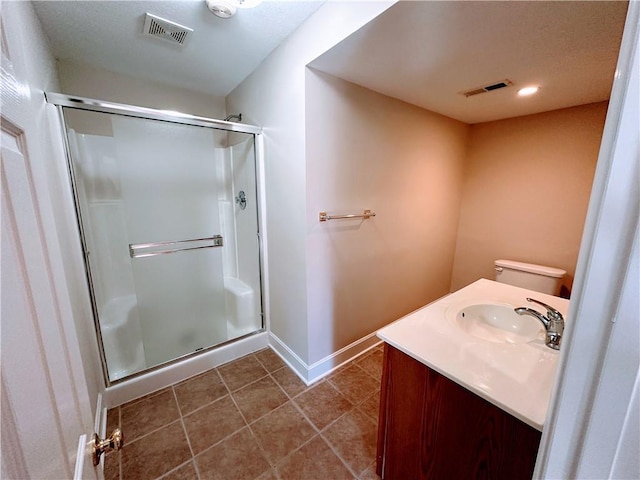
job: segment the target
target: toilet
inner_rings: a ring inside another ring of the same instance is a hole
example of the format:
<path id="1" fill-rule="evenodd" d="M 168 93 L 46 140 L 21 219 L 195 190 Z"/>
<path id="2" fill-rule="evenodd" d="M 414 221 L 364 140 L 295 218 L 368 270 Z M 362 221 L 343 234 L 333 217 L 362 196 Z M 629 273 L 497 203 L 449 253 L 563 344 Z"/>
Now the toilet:
<path id="1" fill-rule="evenodd" d="M 559 295 L 563 277 L 564 277 L 567 271 L 557 268 L 508 260 L 501 259 L 494 262 L 496 272 L 495 277 L 496 281 L 556 296 Z"/>

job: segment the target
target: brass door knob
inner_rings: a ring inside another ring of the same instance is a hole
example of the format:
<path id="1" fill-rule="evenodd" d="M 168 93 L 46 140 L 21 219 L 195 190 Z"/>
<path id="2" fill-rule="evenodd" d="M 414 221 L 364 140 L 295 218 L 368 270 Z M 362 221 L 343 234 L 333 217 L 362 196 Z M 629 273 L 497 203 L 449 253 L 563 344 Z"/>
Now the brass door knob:
<path id="1" fill-rule="evenodd" d="M 97 433 L 93 433 L 91 444 L 91 454 L 94 467 L 95 466 L 99 465 L 101 455 L 105 452 L 110 450 L 114 450 L 118 451 L 123 447 L 124 439 L 121 429 L 115 429 L 110 436 L 103 440 L 101 440 Z"/>

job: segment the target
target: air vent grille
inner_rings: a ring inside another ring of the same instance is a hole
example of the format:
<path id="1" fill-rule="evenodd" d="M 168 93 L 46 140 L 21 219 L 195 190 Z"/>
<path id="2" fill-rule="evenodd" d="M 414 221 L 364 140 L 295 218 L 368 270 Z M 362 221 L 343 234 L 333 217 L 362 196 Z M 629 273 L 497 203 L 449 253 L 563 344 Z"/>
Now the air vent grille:
<path id="1" fill-rule="evenodd" d="M 467 97 L 489 92 L 495 90 L 504 88 L 514 85 L 509 79 L 505 79 L 505 80 L 470 90 L 469 91 L 461 92 L 461 94 Z"/>
<path id="2" fill-rule="evenodd" d="M 186 42 L 193 30 L 193 29 L 148 13 L 146 13 L 145 21 L 143 31 L 144 34 L 170 42 L 174 44 L 182 45 Z"/>

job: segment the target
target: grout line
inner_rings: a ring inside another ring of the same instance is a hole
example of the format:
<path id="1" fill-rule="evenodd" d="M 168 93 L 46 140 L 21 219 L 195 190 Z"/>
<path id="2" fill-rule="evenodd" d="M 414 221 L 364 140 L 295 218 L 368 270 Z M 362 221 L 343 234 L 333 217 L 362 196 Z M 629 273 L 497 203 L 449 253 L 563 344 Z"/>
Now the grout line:
<path id="1" fill-rule="evenodd" d="M 218 372 L 223 382 L 227 388 L 230 393 L 236 392 L 246 387 L 255 383 L 260 380 L 261 380 L 267 376 L 271 375 L 270 374 L 262 365 L 258 360 L 259 365 L 263 368 L 263 369 L 266 373 L 262 376 L 261 377 L 233 390 L 231 388 L 220 371 Z"/>
<path id="2" fill-rule="evenodd" d="M 294 405 L 307 420 L 317 432 L 317 433 L 329 447 L 330 449 L 344 465 L 347 469 L 357 480 L 360 476 L 369 466 L 366 467 L 363 471 L 358 474 L 355 473 L 348 463 L 337 450 L 328 438 L 326 438 L 324 434 L 336 423 L 350 412 L 354 410 L 358 410 L 362 414 L 369 420 L 373 421 L 370 416 L 361 410 L 360 407 L 369 397 L 374 395 L 376 393 L 371 391 L 371 395 L 365 396 L 363 400 L 356 404 L 354 404 L 328 379 L 323 380 L 333 387 L 337 392 L 348 400 L 351 406 L 348 410 L 327 425 L 323 429 L 319 429 L 308 417 L 302 409 L 298 406 L 296 402 L 293 402 Z M 294 452 L 298 450 L 297 448 Z"/>
<path id="3" fill-rule="evenodd" d="M 268 368 L 267 367 L 264 362 L 261 361 L 257 355 L 257 353 L 267 349 L 264 349 L 257 352 L 253 352 L 252 354 L 254 357 L 263 368 L 269 373 L 270 373 Z"/>
<path id="4" fill-rule="evenodd" d="M 157 479 L 155 480 L 161 480 L 165 478 L 170 474 L 173 473 L 179 469 L 183 467 L 189 463 L 195 463 L 193 459 L 194 458 L 192 458 L 164 473 L 160 476 L 155 478 Z"/>
<path id="5" fill-rule="evenodd" d="M 293 450 L 287 455 L 279 460 L 275 466 L 279 478 L 280 476 L 277 466 L 283 463 L 287 459 L 293 455 L 318 436 L 322 440 L 346 467 L 353 476 L 353 471 L 348 466 L 341 456 L 337 455 L 331 444 L 322 435 L 322 431 L 326 430 L 348 412 L 344 413 L 324 427 L 321 431 L 307 415 L 292 397 L 289 397 L 291 402 L 294 407 L 312 427 L 317 432 L 313 436 Z M 319 385 L 326 380 L 322 380 L 315 385 Z M 358 479 L 358 475 L 354 475 L 354 479 Z M 285 392 L 287 396 L 289 395 Z"/>
<path id="6" fill-rule="evenodd" d="M 243 419 L 245 426 L 237 430 L 216 444 L 216 445 L 220 443 L 235 434 L 241 430 L 246 427 L 249 429 L 249 432 L 256 442 L 264 457 L 267 461 L 267 462 L 271 467 L 271 463 L 269 460 L 267 455 L 250 426 L 248 421 L 232 393 L 229 394 L 231 400 Z M 224 385 L 230 390 L 224 378 L 222 378 Z M 260 379 L 247 385 L 247 386 L 257 382 Z M 260 364 L 259 359 L 258 362 Z M 241 389 L 235 390 L 237 391 Z"/>
<path id="7" fill-rule="evenodd" d="M 279 460 L 273 467 L 276 471 L 278 473 L 278 477 L 280 477 L 278 466 L 283 464 L 288 459 L 315 439 L 320 438 L 320 434 L 317 432 L 305 441 L 301 443 L 301 444 Z M 316 427 L 312 425 L 314 428 Z"/>
<path id="8" fill-rule="evenodd" d="M 226 393 L 212 401 L 207 402 L 185 414 L 181 414 L 181 417 L 187 417 L 192 415 L 193 414 L 222 400 L 227 396 L 231 396 L 231 392 L 230 392 L 226 389 L 227 393 Z M 226 388 L 226 384 L 225 387 Z"/>
<path id="9" fill-rule="evenodd" d="M 191 454 L 191 459 L 195 462 L 195 458 L 194 451 L 192 447 L 189 435 L 184 422 L 184 417 L 178 401 L 176 391 L 175 393 L 175 388 L 172 388 L 173 395 L 178 408 L 180 424 L 181 424 L 188 446 L 189 450 Z M 197 468 L 196 471 L 197 473 Z"/>
<path id="10" fill-rule="evenodd" d="M 181 420 L 181 417 L 177 417 L 179 418 L 174 419 L 167 423 L 159 427 L 147 432 L 142 435 L 135 438 L 135 440 L 129 442 L 128 445 L 129 445 L 156 433 L 162 429 L 167 427 Z"/>
<path id="11" fill-rule="evenodd" d="M 228 392 L 224 394 L 218 398 L 214 400 L 204 404 L 193 410 L 181 416 L 184 417 L 189 417 L 198 412 L 199 412 L 205 408 L 208 407 L 212 406 L 214 404 L 219 402 L 228 396 L 231 396 L 230 392 L 226 391 Z"/>
<path id="12" fill-rule="evenodd" d="M 298 397 L 315 386 L 319 384 L 322 380 L 318 382 L 311 386 L 306 385 L 300 380 L 303 385 L 304 385 L 304 389 L 300 392 L 292 396 L 285 389 L 276 378 L 274 374 L 286 368 L 287 370 L 296 375 L 296 379 L 299 379 L 295 373 L 296 372 L 292 372 L 291 367 L 285 364 L 284 366 L 279 369 L 272 371 L 274 372 L 269 372 L 269 375 L 276 384 L 280 387 L 287 397 L 291 400 Z"/>
<path id="13" fill-rule="evenodd" d="M 359 474 L 354 473 L 354 471 L 348 463 L 343 458 L 337 450 L 330 441 L 321 434 L 320 435 L 320 436 L 327 445 L 329 448 L 343 464 L 347 470 L 351 473 L 355 480 L 359 478 Z"/>
<path id="14" fill-rule="evenodd" d="M 182 409 L 178 400 L 177 395 L 177 394 L 174 387 L 172 385 L 171 387 L 171 392 L 172 390 L 174 400 L 176 404 L 178 411 L 180 419 L 181 418 L 184 416 L 182 412 Z"/>
<path id="15" fill-rule="evenodd" d="M 312 441 L 317 437 L 326 444 L 355 479 L 360 478 L 339 453 L 325 435 L 330 428 L 351 411 L 357 410 L 372 422 L 376 421 L 362 409 L 362 405 L 376 394 L 378 390 L 370 392 L 354 403 L 330 380 L 330 375 L 311 386 L 306 386 L 301 392 L 290 395 L 276 379 L 274 374 L 285 368 L 292 369 L 286 363 L 271 372 L 257 356 L 256 351 L 226 364 L 228 365 L 252 355 L 266 374 L 255 380 L 232 391 L 218 367 L 214 368 L 164 388 L 171 388 L 178 410 L 180 422 L 188 444 L 192 459 L 163 474 L 162 478 L 191 462 L 199 480 L 203 479 L 198 468 L 195 454 L 184 422 L 184 418 L 223 399 L 227 394 L 242 417 L 244 425 L 238 429 L 202 451 L 198 455 L 202 454 L 226 441 L 246 427 L 258 446 L 260 452 L 267 461 L 271 472 L 276 478 L 281 479 L 278 467 L 293 455 Z M 272 462 L 252 428 L 259 421 L 271 413 L 283 408 L 289 401 L 295 409 L 311 426 L 314 432 L 310 438 L 303 442 L 285 456 L 276 461 Z M 349 402 L 350 406 L 348 410 L 320 430 L 298 404 L 296 399 L 313 388 L 325 382 Z M 264 379 L 267 376 L 285 395 L 287 401 L 249 423 L 245 415 L 240 408 L 233 394 Z M 175 385 L 181 384 L 205 374 L 211 370 L 215 370 L 227 393 L 216 399 L 199 406 L 185 415 L 178 401 Z M 355 359 L 343 366 L 338 371 L 342 371 L 354 366 L 378 382 L 380 377 L 369 372 L 359 365 Z M 162 426 L 135 439 L 136 442 L 174 423 L 175 420 Z M 121 451 L 118 453 L 119 478 L 123 479 Z M 161 393 L 163 389 L 133 401 L 132 405 L 145 398 L 149 398 Z M 122 429 L 122 406 L 118 406 L 118 424 Z M 357 360 L 362 361 L 373 352 Z M 371 465 L 368 465 L 360 474 L 364 473 Z"/>

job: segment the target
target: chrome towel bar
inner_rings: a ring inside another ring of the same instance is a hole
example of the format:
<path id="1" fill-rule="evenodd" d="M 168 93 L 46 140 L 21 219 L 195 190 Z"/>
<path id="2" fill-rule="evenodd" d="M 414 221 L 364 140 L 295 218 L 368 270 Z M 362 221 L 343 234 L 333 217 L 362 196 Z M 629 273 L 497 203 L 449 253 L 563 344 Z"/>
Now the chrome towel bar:
<path id="1" fill-rule="evenodd" d="M 223 237 L 220 235 L 215 235 L 210 237 L 177 241 L 160 242 L 136 244 L 129 244 L 129 253 L 131 258 L 139 258 L 174 253 L 182 251 L 218 247 L 223 247 Z M 181 245 L 205 242 L 209 242 L 213 242 L 208 245 L 188 246 L 187 247 Z M 149 250 L 159 247 L 171 247 L 160 250 Z"/>
<path id="2" fill-rule="evenodd" d="M 376 213 L 368 209 L 366 209 L 363 214 L 336 215 L 328 215 L 327 212 L 319 212 L 319 221 L 322 222 L 330 220 L 341 219 L 345 219 L 360 218 L 367 219 L 376 216 Z"/>

